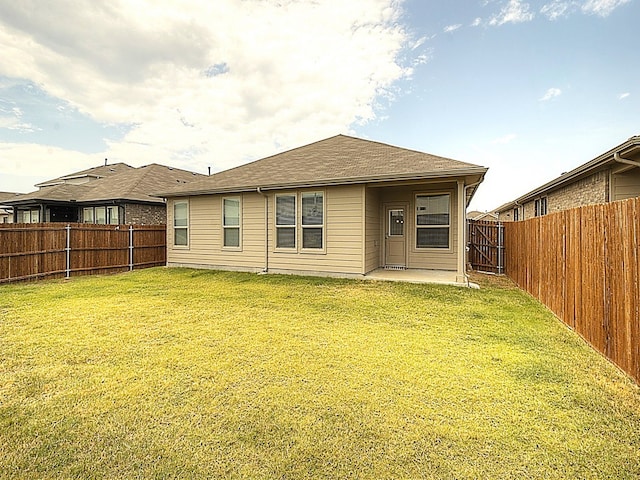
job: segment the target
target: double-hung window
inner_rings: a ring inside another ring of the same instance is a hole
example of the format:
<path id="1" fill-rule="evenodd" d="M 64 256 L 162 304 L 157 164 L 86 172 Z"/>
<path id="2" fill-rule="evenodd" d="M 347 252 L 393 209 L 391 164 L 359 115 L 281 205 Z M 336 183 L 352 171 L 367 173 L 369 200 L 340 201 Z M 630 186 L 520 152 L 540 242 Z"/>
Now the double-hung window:
<path id="1" fill-rule="evenodd" d="M 276 210 L 275 214 L 276 238 L 276 249 L 291 249 L 295 252 L 300 244 L 302 250 L 322 250 L 324 246 L 324 230 L 325 226 L 324 205 L 324 192 L 305 192 L 297 194 L 276 195 Z M 300 214 L 297 213 L 300 208 Z"/>
<path id="2" fill-rule="evenodd" d="M 173 205 L 173 217 L 174 237 L 174 246 L 181 246 L 185 247 L 188 246 L 188 201 L 175 201 Z"/>
<path id="3" fill-rule="evenodd" d="M 276 248 L 296 249 L 296 195 L 276 195 Z"/>
<path id="4" fill-rule="evenodd" d="M 240 198 L 223 198 L 223 246 L 229 248 L 240 248 L 241 244 L 241 203 Z"/>
<path id="5" fill-rule="evenodd" d="M 449 248 L 450 244 L 450 194 L 426 194 L 416 196 L 416 248 Z"/>
<path id="6" fill-rule="evenodd" d="M 324 218 L 323 199 L 323 192 L 314 192 L 312 193 L 302 193 L 301 199 L 302 207 L 302 249 L 323 249 L 323 243 Z"/>

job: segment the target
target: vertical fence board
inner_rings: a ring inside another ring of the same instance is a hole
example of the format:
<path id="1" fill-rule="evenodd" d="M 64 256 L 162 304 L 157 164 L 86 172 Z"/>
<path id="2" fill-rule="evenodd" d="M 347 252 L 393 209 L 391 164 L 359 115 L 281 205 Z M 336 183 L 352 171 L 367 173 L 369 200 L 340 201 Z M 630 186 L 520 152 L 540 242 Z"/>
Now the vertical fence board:
<path id="1" fill-rule="evenodd" d="M 590 205 L 527 220 L 505 224 L 505 246 L 506 274 L 521 288 L 540 300 L 564 322 L 638 382 L 640 381 L 640 197 L 602 205 Z"/>

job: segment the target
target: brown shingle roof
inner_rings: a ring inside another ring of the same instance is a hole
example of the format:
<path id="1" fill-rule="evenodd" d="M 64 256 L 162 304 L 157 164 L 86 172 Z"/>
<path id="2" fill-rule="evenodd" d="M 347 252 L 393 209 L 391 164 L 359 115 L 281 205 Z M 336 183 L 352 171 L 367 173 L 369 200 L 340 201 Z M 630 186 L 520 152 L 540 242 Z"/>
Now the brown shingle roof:
<path id="1" fill-rule="evenodd" d="M 468 174 L 484 174 L 486 168 L 471 164 L 425 153 L 343 135 L 339 135 L 224 171 L 185 186 L 158 194 L 164 196 L 174 196 L 232 191 L 243 191 L 254 190 L 259 187 L 265 189 L 375 182 L 419 178 L 433 178 L 447 176 L 458 176 Z"/>
<path id="2" fill-rule="evenodd" d="M 177 184 L 181 185 L 199 178 L 206 178 L 204 175 L 156 164 L 152 164 L 139 168 L 129 167 L 90 182 L 79 185 L 64 183 L 51 186 L 45 186 L 36 191 L 26 194 L 16 196 L 5 204 L 25 204 L 42 201 L 89 203 L 116 200 L 151 203 L 162 203 L 162 199 L 150 195 L 156 190 L 173 188 Z"/>
<path id="3" fill-rule="evenodd" d="M 116 164 L 111 164 L 95 167 L 63 176 L 53 179 L 45 181 L 35 185 L 37 187 L 41 187 L 57 185 L 62 183 L 66 180 L 75 179 L 85 177 L 101 178 L 121 173 L 125 171 L 134 169 L 134 167 L 124 163 L 114 163 Z"/>
<path id="4" fill-rule="evenodd" d="M 18 195 L 20 195 L 18 193 L 8 192 L 0 192 L 0 203 L 5 200 L 9 200 L 14 198 Z"/>

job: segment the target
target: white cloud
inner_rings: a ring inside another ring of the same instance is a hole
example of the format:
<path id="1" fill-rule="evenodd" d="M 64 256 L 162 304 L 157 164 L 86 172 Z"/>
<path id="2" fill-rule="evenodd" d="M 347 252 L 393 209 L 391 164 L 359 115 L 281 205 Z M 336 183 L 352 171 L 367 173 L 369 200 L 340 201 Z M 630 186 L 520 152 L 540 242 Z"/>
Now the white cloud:
<path id="1" fill-rule="evenodd" d="M 493 16 L 489 21 L 489 25 L 496 26 L 500 26 L 507 23 L 520 23 L 533 20 L 535 15 L 530 11 L 530 7 L 528 3 L 524 3 L 520 0 L 509 0 L 508 4 L 503 7 L 499 14 Z"/>
<path id="2" fill-rule="evenodd" d="M 553 2 L 544 5 L 540 10 L 541 13 L 546 16 L 551 20 L 555 20 L 562 17 L 567 16 L 571 11 L 575 5 L 575 1 L 564 1 L 554 0 Z"/>
<path id="3" fill-rule="evenodd" d="M 598 15 L 602 17 L 605 17 L 609 15 L 617 8 L 621 6 L 630 2 L 630 0 L 587 0 L 582 7 L 582 11 L 585 13 Z"/>
<path id="4" fill-rule="evenodd" d="M 632 1 L 630 0 L 588 0 L 584 1 L 570 0 L 554 0 L 546 4 L 539 11 L 551 20 L 555 20 L 562 17 L 566 17 L 575 12 L 580 11 L 585 14 L 592 15 L 598 15 L 602 17 L 608 16 L 617 8 Z"/>
<path id="5" fill-rule="evenodd" d="M 545 93 L 539 100 L 542 101 L 548 101 L 552 99 L 561 95 L 562 94 L 562 90 L 558 88 L 549 88 Z"/>
<path id="6" fill-rule="evenodd" d="M 455 25 L 450 25 L 445 27 L 443 31 L 446 33 L 454 32 L 455 31 L 462 27 L 462 24 L 453 24 Z"/>
<path id="7" fill-rule="evenodd" d="M 621 100 L 622 100 L 630 96 L 630 94 L 629 92 L 625 92 L 618 95 L 618 99 Z"/>
<path id="8" fill-rule="evenodd" d="M 494 145 L 504 144 L 508 144 L 509 143 L 517 138 L 516 134 L 511 133 L 499 138 L 495 139 L 491 142 L 490 143 Z"/>
<path id="9" fill-rule="evenodd" d="M 421 46 L 427 41 L 427 37 L 426 36 L 422 36 L 411 46 L 411 50 L 415 50 Z"/>
<path id="10" fill-rule="evenodd" d="M 205 171 L 210 164 L 217 170 L 348 130 L 350 125 L 376 119 L 378 103 L 394 96 L 394 83 L 412 74 L 411 66 L 428 60 L 424 52 L 416 52 L 417 59 L 404 57 L 426 40 L 412 40 L 399 21 L 402 11 L 397 0 L 329 0 L 318 2 L 312 0 L 269 2 L 254 0 L 124 1 L 117 3 L 107 0 L 79 4 L 72 0 L 61 0 L 34 8 L 29 2 L 0 2 L 0 48 L 3 53 L 0 75 L 27 79 L 100 123 L 133 125 L 122 141 L 109 143 L 108 158 L 139 165 L 153 161 Z M 25 155 L 34 150 L 25 146 Z"/>
<path id="11" fill-rule="evenodd" d="M 475 20 L 471 23 L 471 27 L 472 26 L 476 27 L 481 25 L 482 23 L 482 18 L 478 17 L 474 19 Z"/>

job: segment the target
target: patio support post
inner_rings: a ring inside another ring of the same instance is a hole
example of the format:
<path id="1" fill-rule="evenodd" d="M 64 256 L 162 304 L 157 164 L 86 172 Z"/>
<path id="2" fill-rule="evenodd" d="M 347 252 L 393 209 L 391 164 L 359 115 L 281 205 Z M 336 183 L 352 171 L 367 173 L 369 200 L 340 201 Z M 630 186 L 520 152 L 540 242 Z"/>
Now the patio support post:
<path id="1" fill-rule="evenodd" d="M 457 265 L 456 282 L 461 283 L 467 283 L 467 278 L 465 270 L 465 259 L 466 245 L 465 241 L 466 215 L 466 199 L 464 181 L 459 179 L 457 182 L 457 234 Z"/>

